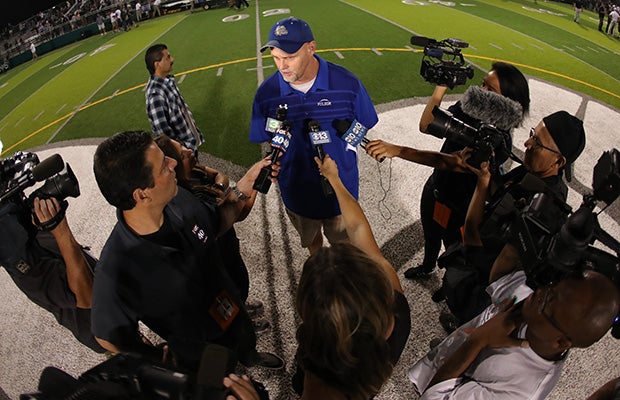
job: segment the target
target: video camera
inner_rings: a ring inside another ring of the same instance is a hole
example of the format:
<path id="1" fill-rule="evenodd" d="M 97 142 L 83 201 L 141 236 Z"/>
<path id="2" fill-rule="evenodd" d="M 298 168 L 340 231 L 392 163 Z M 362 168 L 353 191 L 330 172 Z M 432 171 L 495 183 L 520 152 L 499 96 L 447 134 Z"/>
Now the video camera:
<path id="1" fill-rule="evenodd" d="M 526 273 L 528 286 L 534 288 L 557 282 L 572 274 L 580 273 L 585 269 L 591 269 L 606 275 L 620 288 L 620 243 L 600 227 L 594 208 L 600 200 L 608 206 L 615 201 L 620 194 L 620 153 L 616 148 L 603 153 L 594 168 L 593 175 L 592 194 L 584 194 L 581 206 L 575 211 L 554 193 L 548 190 L 542 181 L 536 183 L 536 178 L 527 174 L 521 184 L 536 193 L 528 204 L 523 204 L 509 194 L 504 195 L 488 220 L 481 227 L 481 235 L 493 234 L 516 246 L 524 269 Z M 614 254 L 591 246 L 597 240 L 612 250 Z"/>
<path id="2" fill-rule="evenodd" d="M 439 41 L 429 38 L 418 36 L 412 36 L 410 40 L 412 45 L 417 46 L 424 47 L 424 54 L 421 65 L 420 74 L 426 81 L 433 84 L 446 86 L 452 89 L 457 86 L 465 84 L 467 80 L 473 78 L 474 74 L 474 70 L 470 65 L 466 65 L 461 49 L 470 46 L 467 42 L 454 38 L 450 38 Z"/>
<path id="3" fill-rule="evenodd" d="M 65 199 L 69 197 L 78 197 L 80 193 L 78 181 L 69 164 L 64 162 L 60 155 L 55 154 L 39 163 L 39 157 L 35 153 L 17 151 L 12 157 L 0 160 L 0 204 L 5 201 L 25 202 L 31 210 L 35 196 L 41 199 L 57 198 L 61 205 L 61 211 L 55 217 L 41 228 L 52 229 L 63 218 L 68 204 Z M 41 187 L 35 190 L 27 198 L 22 191 L 40 181 L 46 181 Z"/>
<path id="4" fill-rule="evenodd" d="M 492 160 L 490 168 L 493 172 L 504 161 L 511 152 L 508 146 L 510 136 L 509 132 L 501 130 L 491 124 L 483 123 L 477 128 L 471 126 L 455 117 L 448 111 L 435 106 L 432 111 L 434 119 L 429 125 L 427 129 L 428 133 L 438 138 L 442 139 L 447 138 L 472 149 L 470 156 L 466 162 L 476 168 L 480 168 L 480 163 Z M 495 157 L 491 159 L 495 152 Z"/>
<path id="5" fill-rule="evenodd" d="M 119 399 L 162 400 L 224 400 L 232 392 L 223 386 L 223 378 L 234 371 L 236 360 L 229 349 L 215 344 L 208 344 L 203 351 L 199 371 L 195 373 L 174 369 L 149 361 L 143 356 L 132 353 L 120 353 L 88 370 L 76 379 L 56 367 L 48 367 L 43 370 L 40 378 L 37 392 L 20 395 L 20 400 L 115 400 Z M 269 400 L 269 395 L 262 383 L 251 380 L 261 400 Z"/>

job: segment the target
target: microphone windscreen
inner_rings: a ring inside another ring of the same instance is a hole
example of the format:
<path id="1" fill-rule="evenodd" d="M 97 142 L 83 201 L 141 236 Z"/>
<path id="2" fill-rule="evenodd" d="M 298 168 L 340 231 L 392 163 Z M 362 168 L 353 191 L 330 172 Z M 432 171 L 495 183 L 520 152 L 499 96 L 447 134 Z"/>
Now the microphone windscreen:
<path id="1" fill-rule="evenodd" d="M 311 120 L 309 121 L 308 122 L 308 127 L 309 131 L 318 131 L 321 129 L 320 126 L 319 122 L 315 120 Z"/>
<path id="2" fill-rule="evenodd" d="M 345 120 L 341 119 L 334 119 L 332 123 L 332 127 L 337 131 L 340 136 L 347 132 L 347 131 L 351 125 L 352 121 Z"/>
<path id="3" fill-rule="evenodd" d="M 63 170 L 64 166 L 64 162 L 62 158 L 59 154 L 54 154 L 41 162 L 32 169 L 33 178 L 38 182 L 43 181 L 52 176 L 58 173 Z"/>
<path id="4" fill-rule="evenodd" d="M 485 123 L 490 124 L 500 129 L 508 131 L 520 125 L 524 117 L 523 109 L 519 103 L 502 95 L 484 89 L 478 86 L 471 86 L 466 91 L 461 101 L 462 110 L 468 115 Z"/>
<path id="5" fill-rule="evenodd" d="M 416 36 L 412 36 L 410 40 L 411 44 L 415 46 L 426 47 L 428 44 L 436 42 L 434 39 L 426 38 L 428 37 Z"/>

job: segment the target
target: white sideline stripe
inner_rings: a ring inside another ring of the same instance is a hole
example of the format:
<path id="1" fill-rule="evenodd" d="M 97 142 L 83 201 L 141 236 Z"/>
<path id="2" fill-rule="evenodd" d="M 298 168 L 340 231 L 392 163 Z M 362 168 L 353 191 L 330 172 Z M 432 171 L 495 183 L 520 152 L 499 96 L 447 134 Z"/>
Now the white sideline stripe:
<path id="1" fill-rule="evenodd" d="M 88 103 L 94 96 L 97 93 L 118 74 L 131 62 L 138 56 L 142 56 L 146 50 L 152 43 L 156 43 L 156 41 L 167 33 L 178 24 L 182 22 L 190 14 L 188 14 L 181 19 L 175 24 L 171 26 L 161 34 L 161 35 L 151 42 L 147 43 L 141 50 L 132 57 L 127 60 L 123 65 L 119 67 L 116 72 L 112 73 L 109 78 L 104 81 L 98 88 L 94 90 L 92 94 L 86 98 L 82 104 L 76 108 L 75 112 L 84 105 Z M 56 130 L 45 143 L 48 144 L 52 142 L 53 140 L 69 121 L 71 121 L 75 114 L 74 111 L 73 115 L 69 116 Z"/>
<path id="2" fill-rule="evenodd" d="M 339 0 L 339 1 L 352 7 L 356 8 L 369 14 L 375 17 L 391 24 L 401 29 L 414 35 L 421 36 L 420 34 L 405 27 L 401 25 L 382 16 L 376 14 L 370 11 L 356 5 L 350 3 L 344 0 Z"/>
<path id="3" fill-rule="evenodd" d="M 112 94 L 112 97 L 115 97 L 120 91 L 120 89 L 115 90 Z"/>
<path id="4" fill-rule="evenodd" d="M 261 69 L 274 68 L 274 66 L 272 65 L 267 65 L 260 68 L 263 68 Z M 259 69 L 257 68 L 247 68 L 246 71 L 253 71 Z"/>
<path id="5" fill-rule="evenodd" d="M 541 50 L 545 50 L 542 47 L 537 45 L 533 43 L 530 43 L 531 46 L 537 49 L 543 51 Z"/>
<path id="6" fill-rule="evenodd" d="M 16 127 L 21 124 L 21 122 L 26 118 L 24 117 L 20 118 L 15 124 L 14 127 Z"/>
<path id="7" fill-rule="evenodd" d="M 588 52 L 588 50 L 583 48 L 579 46 L 575 46 L 576 48 L 584 52 Z"/>
<path id="8" fill-rule="evenodd" d="M 57 110 L 55 114 L 58 114 L 62 109 L 66 107 L 67 104 L 66 103 L 62 105 L 61 105 L 58 110 Z"/>
<path id="9" fill-rule="evenodd" d="M 406 48 L 412 51 L 412 52 L 416 52 L 416 49 L 415 49 L 409 45 L 406 45 L 405 48 Z"/>
<path id="10" fill-rule="evenodd" d="M 382 52 L 375 48 L 370 49 L 376 54 L 380 56 L 382 55 Z"/>
<path id="11" fill-rule="evenodd" d="M 498 45 L 495 44 L 490 42 L 489 45 L 496 48 L 500 50 L 504 50 L 503 48 Z"/>
<path id="12" fill-rule="evenodd" d="M 182 83 L 185 79 L 187 75 L 185 74 L 181 76 L 178 82 L 179 85 L 182 84 Z"/>
<path id="13" fill-rule="evenodd" d="M 401 25 L 382 16 L 365 9 L 354 4 L 352 4 L 344 0 L 339 0 L 339 1 L 352 7 L 362 11 L 374 17 L 386 22 L 403 30 L 413 35 L 420 36 L 422 35 L 414 31 Z M 475 63 L 470 61 L 470 64 L 477 68 L 481 71 L 485 71 L 487 70 L 482 68 Z M 413 51 L 415 50 L 407 44 L 405 47 Z M 496 24 L 500 27 L 502 25 Z"/>
<path id="14" fill-rule="evenodd" d="M 255 15 L 256 29 L 255 33 L 256 37 L 256 49 L 257 61 L 256 65 L 257 75 L 257 82 L 258 82 L 257 86 L 260 86 L 264 80 L 263 68 L 263 64 L 262 53 L 260 52 L 261 42 L 260 27 L 260 23 L 259 0 L 256 0 L 255 11 Z"/>
<path id="15" fill-rule="evenodd" d="M 513 46 L 521 50 L 523 50 L 525 49 L 521 46 L 515 43 L 512 43 L 512 47 Z"/>
<path id="16" fill-rule="evenodd" d="M 575 52 L 573 51 L 575 50 L 570 47 L 566 45 L 562 45 L 562 47 L 572 52 Z"/>
<path id="17" fill-rule="evenodd" d="M 44 114 L 45 111 L 43 110 L 39 112 L 40 113 L 36 115 L 33 120 L 35 121 L 38 120 L 39 117 Z"/>
<path id="18" fill-rule="evenodd" d="M 223 71 L 223 67 L 219 67 L 217 72 L 216 75 L 216 76 L 220 77 L 218 76 L 222 76 Z"/>
<path id="19" fill-rule="evenodd" d="M 3 125 L 0 129 L 0 131 L 2 131 L 9 125 L 7 124 Z"/>
<path id="20" fill-rule="evenodd" d="M 339 59 L 343 59 L 345 58 L 342 54 L 341 52 L 337 51 L 334 52 L 334 53 Z"/>
<path id="21" fill-rule="evenodd" d="M 600 52 L 596 49 L 589 46 L 587 47 L 592 51 L 596 53 L 598 53 Z"/>
<path id="22" fill-rule="evenodd" d="M 477 51 L 478 49 L 474 46 L 470 46 L 472 45 L 468 46 L 470 49 L 475 50 Z"/>

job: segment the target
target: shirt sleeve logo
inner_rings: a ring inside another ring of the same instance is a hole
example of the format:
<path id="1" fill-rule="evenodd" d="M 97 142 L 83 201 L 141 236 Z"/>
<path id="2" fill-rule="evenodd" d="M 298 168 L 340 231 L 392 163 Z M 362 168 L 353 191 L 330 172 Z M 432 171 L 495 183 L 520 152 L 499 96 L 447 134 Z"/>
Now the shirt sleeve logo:
<path id="1" fill-rule="evenodd" d="M 322 99 L 317 102 L 317 106 L 320 107 L 327 107 L 332 105 L 332 103 L 329 99 L 323 98 L 325 99 Z"/>

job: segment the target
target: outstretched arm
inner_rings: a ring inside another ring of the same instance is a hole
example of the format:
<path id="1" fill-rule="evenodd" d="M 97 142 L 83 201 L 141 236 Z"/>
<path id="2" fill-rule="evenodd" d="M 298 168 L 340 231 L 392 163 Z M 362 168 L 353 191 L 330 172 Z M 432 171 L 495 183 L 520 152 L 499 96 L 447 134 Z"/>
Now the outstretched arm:
<path id="1" fill-rule="evenodd" d="M 405 160 L 439 169 L 450 170 L 457 172 L 469 172 L 464 163 L 461 152 L 456 152 L 451 154 L 433 151 L 422 150 L 393 144 L 382 140 L 374 140 L 367 143 L 366 148 L 366 152 L 375 159 L 380 160 L 385 157 L 390 158 L 397 157 Z"/>
<path id="2" fill-rule="evenodd" d="M 369 257 L 379 263 L 388 276 L 395 290 L 402 292 L 403 290 L 395 270 L 383 255 L 376 241 L 368 221 L 361 207 L 357 201 L 349 192 L 342 182 L 338 175 L 338 169 L 336 163 L 327 154 L 322 162 L 317 156 L 315 159 L 321 173 L 327 179 L 333 188 L 339 203 L 346 228 L 347 233 L 353 245 L 364 251 Z"/>
<path id="3" fill-rule="evenodd" d="M 93 273 L 85 257 L 81 247 L 73 235 L 65 216 L 61 221 L 51 232 L 56 241 L 64 261 L 66 268 L 67 280 L 69 288 L 75 296 L 77 308 L 91 308 L 93 284 Z M 33 210 L 40 222 L 44 223 L 55 217 L 61 209 L 58 200 L 54 198 L 48 199 L 43 199 L 35 198 L 33 204 Z"/>
<path id="4" fill-rule="evenodd" d="M 272 166 L 270 157 L 267 157 L 262 160 L 254 164 L 236 184 L 236 190 L 231 190 L 228 195 L 227 199 L 232 198 L 232 201 L 225 201 L 218 209 L 220 213 L 220 226 L 219 233 L 223 233 L 229 230 L 233 223 L 244 218 L 248 215 L 243 215 L 243 210 L 248 203 L 253 202 L 256 197 L 256 192 L 253 188 L 254 183 L 260 173 L 261 169 L 266 166 L 271 165 L 272 170 L 272 181 L 275 181 L 279 168 L 279 162 Z"/>
<path id="5" fill-rule="evenodd" d="M 419 126 L 419 130 L 426 133 L 429 125 L 434 121 L 434 117 L 432 111 L 435 106 L 440 106 L 444 96 L 448 88 L 445 86 L 436 86 L 434 91 L 425 108 L 420 119 Z"/>

